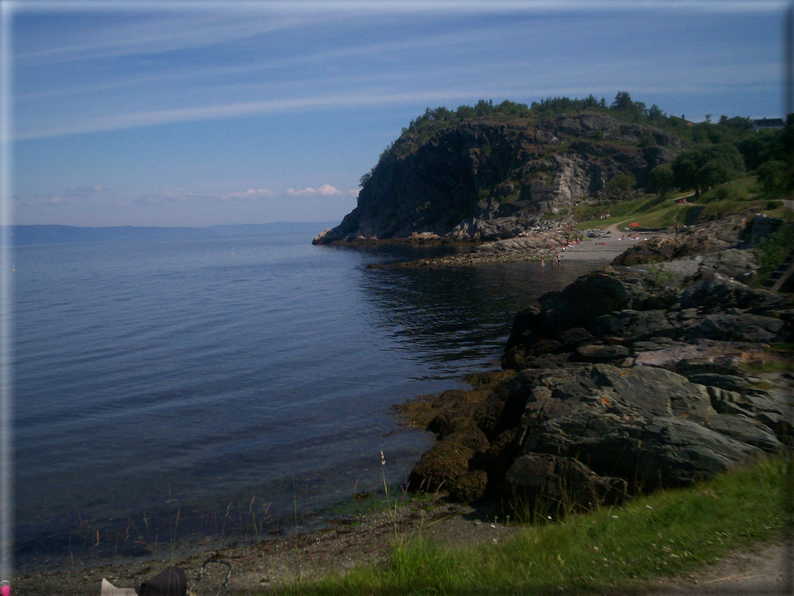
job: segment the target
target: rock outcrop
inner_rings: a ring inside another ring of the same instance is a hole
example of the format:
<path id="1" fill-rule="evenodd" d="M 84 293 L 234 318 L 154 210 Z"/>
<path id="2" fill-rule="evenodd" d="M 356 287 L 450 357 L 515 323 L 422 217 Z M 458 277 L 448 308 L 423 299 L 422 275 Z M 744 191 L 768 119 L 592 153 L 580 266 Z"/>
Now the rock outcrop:
<path id="1" fill-rule="evenodd" d="M 364 179 L 356 208 L 335 228 L 327 230 L 315 238 L 314 243 L 353 242 L 368 239 L 407 239 L 421 235 L 458 241 L 510 239 L 539 224 L 542 216 L 561 217 L 572 206 L 601 196 L 608 181 L 621 174 L 629 174 L 641 182 L 654 166 L 672 161 L 683 146 L 681 138 L 648 125 L 625 123 L 606 113 L 585 113 L 542 118 L 485 116 L 444 124 L 437 123 L 429 132 L 405 131 L 383 155 L 375 168 Z"/>
<path id="2" fill-rule="evenodd" d="M 684 288 L 666 284 L 646 273 L 608 270 L 588 273 L 560 292 L 545 294 L 538 307 L 517 313 L 503 360 L 504 371 L 479 377 L 477 391 L 448 393 L 405 406 L 415 422 L 436 432 L 439 440 L 414 469 L 409 480 L 410 489 L 446 489 L 454 498 L 470 501 L 489 496 L 550 510 L 569 511 L 622 500 L 626 495 L 659 488 L 684 486 L 777 450 L 794 439 L 789 400 L 792 371 L 763 374 L 763 378 L 749 371 L 771 361 L 790 364 L 791 351 L 778 353 L 769 346 L 790 343 L 794 335 L 794 305 L 790 298 L 747 287 L 716 272 Z"/>

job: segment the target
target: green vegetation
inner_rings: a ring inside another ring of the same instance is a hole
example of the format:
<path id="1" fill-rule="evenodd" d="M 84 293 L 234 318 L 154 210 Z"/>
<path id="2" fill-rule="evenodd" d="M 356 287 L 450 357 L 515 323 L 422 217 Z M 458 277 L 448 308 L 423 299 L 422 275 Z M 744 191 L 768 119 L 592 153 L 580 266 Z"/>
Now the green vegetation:
<path id="1" fill-rule="evenodd" d="M 649 192 L 656 193 L 664 197 L 674 189 L 674 173 L 671 164 L 660 164 L 651 169 L 648 177 L 647 188 Z"/>
<path id="2" fill-rule="evenodd" d="M 723 183 L 728 182 L 738 177 L 744 170 L 744 159 L 735 145 L 728 143 L 720 143 L 687 150 L 681 153 L 672 164 L 673 177 L 675 185 L 683 190 L 695 189 L 695 196 L 699 197 L 701 193 Z"/>
<path id="3" fill-rule="evenodd" d="M 331 595 L 352 593 L 375 594 L 560 594 L 619 593 L 640 588 L 642 582 L 654 577 L 674 575 L 718 560 L 730 551 L 779 537 L 792 513 L 787 493 L 787 478 L 791 461 L 783 457 L 763 461 L 751 468 L 727 473 L 689 489 L 670 490 L 639 498 L 620 508 L 604 508 L 588 514 L 572 515 L 559 522 L 554 520 L 530 527 L 505 543 L 454 549 L 419 537 L 395 541 L 391 559 L 385 568 L 361 568 L 343 577 L 331 576 L 321 582 L 284 589 L 280 593 L 323 594 Z"/>
<path id="4" fill-rule="evenodd" d="M 764 240 L 759 246 L 755 248 L 759 260 L 758 279 L 762 281 L 766 279 L 778 266 L 794 247 L 794 226 L 790 225 L 785 225 L 780 228 L 773 234 Z"/>

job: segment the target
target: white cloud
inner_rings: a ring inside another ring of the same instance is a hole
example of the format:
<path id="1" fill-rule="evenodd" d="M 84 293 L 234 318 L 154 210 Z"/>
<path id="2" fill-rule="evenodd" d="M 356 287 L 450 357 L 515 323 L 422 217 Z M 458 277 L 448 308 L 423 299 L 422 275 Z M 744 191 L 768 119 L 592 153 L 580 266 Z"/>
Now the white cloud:
<path id="1" fill-rule="evenodd" d="M 223 201 L 242 199 L 251 199 L 272 198 L 277 194 L 272 190 L 263 188 L 261 189 L 249 189 L 245 191 L 226 194 L 221 197 Z"/>
<path id="2" fill-rule="evenodd" d="M 325 184 L 317 188 L 307 187 L 298 191 L 290 187 L 287 191 L 287 195 L 299 197 L 304 196 L 342 196 L 346 193 L 329 184 Z"/>

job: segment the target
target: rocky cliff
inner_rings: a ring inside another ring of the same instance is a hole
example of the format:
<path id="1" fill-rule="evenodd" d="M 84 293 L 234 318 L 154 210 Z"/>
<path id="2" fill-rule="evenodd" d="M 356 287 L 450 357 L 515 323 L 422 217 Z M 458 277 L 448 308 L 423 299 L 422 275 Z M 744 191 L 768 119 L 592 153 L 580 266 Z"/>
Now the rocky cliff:
<path id="1" fill-rule="evenodd" d="M 642 185 L 653 166 L 672 161 L 684 146 L 680 137 L 645 124 L 626 123 L 603 111 L 540 117 L 535 116 L 509 117 L 503 114 L 493 114 L 449 122 L 437 122 L 415 130 L 406 130 L 383 155 L 372 172 L 364 176 L 357 206 L 337 227 L 323 232 L 313 242 L 320 244 L 368 239 L 441 238 L 461 241 L 509 238 L 536 227 L 543 218 L 563 213 L 572 206 L 601 198 L 609 191 L 609 181 L 622 174 L 631 175 Z"/>

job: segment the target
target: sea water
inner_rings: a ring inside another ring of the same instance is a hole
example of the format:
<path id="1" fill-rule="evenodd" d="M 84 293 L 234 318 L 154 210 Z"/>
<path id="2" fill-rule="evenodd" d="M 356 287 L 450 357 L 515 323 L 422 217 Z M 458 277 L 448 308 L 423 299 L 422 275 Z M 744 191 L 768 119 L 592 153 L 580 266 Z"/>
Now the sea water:
<path id="1" fill-rule="evenodd" d="M 368 264 L 418 256 L 417 249 L 393 247 L 367 250 L 312 246 L 313 228 L 289 225 L 249 230 L 236 236 L 21 246 L 14 249 L 15 540 L 16 568 L 84 562 L 98 558 L 142 556 L 179 545 L 198 546 L 277 535 L 294 528 L 293 517 L 321 519 L 358 492 L 379 490 L 385 480 L 398 486 L 433 439 L 431 433 L 406 429 L 390 410 L 394 405 L 415 396 L 460 386 L 463 375 L 497 367 L 515 311 L 531 306 L 542 293 L 562 287 L 595 265 L 582 262 L 543 267 L 535 263 L 440 269 L 367 269 Z"/>

